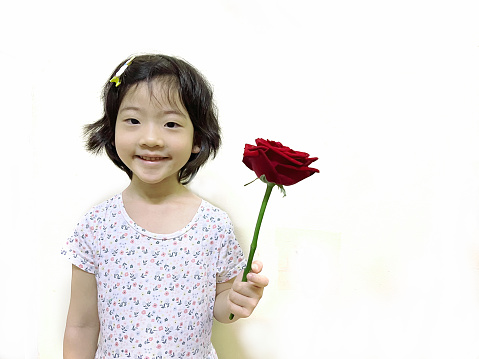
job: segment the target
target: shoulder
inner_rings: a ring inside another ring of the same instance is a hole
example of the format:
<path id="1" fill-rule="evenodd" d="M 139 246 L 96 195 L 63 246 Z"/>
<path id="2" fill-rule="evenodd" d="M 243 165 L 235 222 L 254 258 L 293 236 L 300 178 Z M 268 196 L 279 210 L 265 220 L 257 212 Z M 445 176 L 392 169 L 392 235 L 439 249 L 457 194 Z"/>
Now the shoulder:
<path id="1" fill-rule="evenodd" d="M 198 213 L 200 221 L 203 221 L 207 228 L 211 228 L 215 230 L 219 233 L 228 234 L 232 234 L 234 230 L 234 226 L 227 212 L 205 200 L 203 200 Z"/>
<path id="2" fill-rule="evenodd" d="M 229 219 L 229 215 L 225 211 L 218 207 L 203 199 L 200 206 L 199 211 L 207 215 L 210 215 L 217 218 L 222 218 L 230 220 Z"/>
<path id="3" fill-rule="evenodd" d="M 111 209 L 116 209 L 116 208 L 120 209 L 121 205 L 121 194 L 117 194 L 112 197 L 108 199 L 107 199 L 91 208 L 92 211 L 105 211 Z"/>
<path id="4" fill-rule="evenodd" d="M 93 222 L 98 222 L 103 220 L 108 217 L 112 216 L 116 216 L 117 214 L 121 213 L 121 200 L 119 195 L 116 195 L 100 203 L 95 205 L 88 210 L 82 217 L 82 221 Z"/>

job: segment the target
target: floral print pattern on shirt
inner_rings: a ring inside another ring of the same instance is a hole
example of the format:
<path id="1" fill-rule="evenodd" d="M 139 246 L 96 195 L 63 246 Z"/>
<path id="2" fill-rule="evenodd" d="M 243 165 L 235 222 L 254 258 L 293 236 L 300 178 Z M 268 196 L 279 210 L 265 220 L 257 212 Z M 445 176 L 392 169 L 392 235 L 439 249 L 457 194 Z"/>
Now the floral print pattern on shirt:
<path id="1" fill-rule="evenodd" d="M 245 267 L 243 253 L 234 235 L 232 223 L 226 213 L 203 200 L 193 220 L 184 228 L 172 234 L 166 235 L 152 233 L 139 226 L 129 217 L 124 208 L 121 193 L 95 207 L 84 216 L 62 250 L 73 264 L 83 270 L 96 276 L 98 295 L 98 310 L 100 321 L 100 339 L 95 359 L 118 358 L 150 359 L 171 358 L 218 358 L 211 343 L 211 334 L 216 287 L 216 283 L 224 282 L 236 276 Z"/>

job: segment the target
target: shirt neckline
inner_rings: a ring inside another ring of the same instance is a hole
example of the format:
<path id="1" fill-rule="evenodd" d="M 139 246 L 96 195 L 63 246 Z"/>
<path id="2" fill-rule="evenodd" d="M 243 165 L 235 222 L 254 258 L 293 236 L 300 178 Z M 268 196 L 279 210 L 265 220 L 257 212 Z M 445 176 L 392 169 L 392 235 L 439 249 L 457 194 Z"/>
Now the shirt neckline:
<path id="1" fill-rule="evenodd" d="M 200 217 L 201 210 L 205 205 L 205 201 L 203 198 L 194 216 L 190 222 L 186 226 L 179 230 L 169 234 L 163 234 L 151 232 L 137 224 L 134 220 L 130 218 L 124 206 L 122 193 L 117 195 L 117 197 L 119 202 L 121 213 L 128 225 L 143 235 L 156 239 L 166 240 L 180 237 L 190 230 L 195 228 Z"/>

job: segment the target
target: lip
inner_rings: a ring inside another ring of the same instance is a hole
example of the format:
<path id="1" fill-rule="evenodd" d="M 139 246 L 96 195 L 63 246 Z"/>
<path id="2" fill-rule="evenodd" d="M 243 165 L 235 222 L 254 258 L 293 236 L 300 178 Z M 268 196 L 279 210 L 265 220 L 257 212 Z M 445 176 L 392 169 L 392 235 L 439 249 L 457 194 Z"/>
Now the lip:
<path id="1" fill-rule="evenodd" d="M 168 158 L 168 157 L 161 156 L 147 155 L 137 155 L 136 157 L 143 161 L 150 162 L 158 162 L 169 159 Z"/>

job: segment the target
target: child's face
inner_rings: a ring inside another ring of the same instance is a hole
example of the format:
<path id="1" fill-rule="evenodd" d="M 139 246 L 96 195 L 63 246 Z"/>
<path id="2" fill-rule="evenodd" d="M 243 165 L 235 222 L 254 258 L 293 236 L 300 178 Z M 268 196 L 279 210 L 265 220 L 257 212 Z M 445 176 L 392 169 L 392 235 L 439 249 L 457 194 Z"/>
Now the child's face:
<path id="1" fill-rule="evenodd" d="M 168 93 L 169 88 L 162 90 L 162 81 L 158 80 L 150 84 L 152 92 L 146 82 L 142 82 L 130 88 L 121 103 L 116 121 L 115 134 L 115 147 L 120 158 L 123 162 L 133 173 L 132 181 L 137 179 L 148 184 L 157 184 L 172 181 L 178 182 L 178 173 L 190 158 L 191 153 L 198 153 L 200 149 L 193 144 L 194 134 L 194 127 L 186 110 L 182 105 L 178 94 Z"/>

